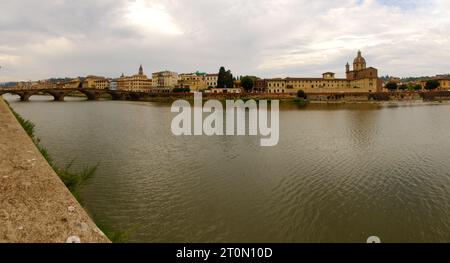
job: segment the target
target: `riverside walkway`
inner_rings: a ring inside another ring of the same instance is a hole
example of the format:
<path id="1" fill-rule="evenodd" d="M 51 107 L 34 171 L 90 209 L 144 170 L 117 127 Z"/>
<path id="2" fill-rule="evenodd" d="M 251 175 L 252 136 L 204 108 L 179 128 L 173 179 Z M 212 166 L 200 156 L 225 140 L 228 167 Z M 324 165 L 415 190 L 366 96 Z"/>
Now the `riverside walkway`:
<path id="1" fill-rule="evenodd" d="M 75 243 L 110 242 L 108 238 L 102 233 L 66 187 L 38 150 L 31 139 L 18 122 L 2 98 L 0 96 L 0 243 L 9 242 L 15 242 L 64 243 L 68 242 Z"/>

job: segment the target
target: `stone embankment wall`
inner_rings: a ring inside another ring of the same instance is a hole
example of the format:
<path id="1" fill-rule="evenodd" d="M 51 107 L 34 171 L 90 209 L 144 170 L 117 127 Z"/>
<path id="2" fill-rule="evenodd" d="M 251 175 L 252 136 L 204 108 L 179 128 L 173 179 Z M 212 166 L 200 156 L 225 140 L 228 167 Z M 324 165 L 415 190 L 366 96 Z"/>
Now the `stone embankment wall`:
<path id="1" fill-rule="evenodd" d="M 383 92 L 379 93 L 350 93 L 318 94 L 320 93 L 314 94 L 308 94 L 308 99 L 311 101 L 338 102 L 360 102 L 383 101 L 413 101 L 422 100 L 422 96 L 420 93 L 412 92 Z"/>
<path id="2" fill-rule="evenodd" d="M 400 101 L 431 101 L 450 100 L 450 92 L 446 91 L 442 91 L 438 92 L 389 92 L 367 93 L 357 92 L 349 93 L 351 92 L 343 93 L 307 93 L 307 99 L 314 102 L 355 102 Z M 238 94 L 226 93 L 214 94 L 208 93 L 210 94 L 203 94 L 203 99 L 217 99 L 221 100 L 226 99 L 260 99 L 269 100 L 273 99 L 284 100 L 291 100 L 297 98 L 297 94 L 291 93 L 246 93 Z M 161 99 L 171 100 L 182 99 L 193 99 L 193 93 L 162 93 L 155 95 L 155 94 L 142 99 L 156 100 Z"/>
<path id="3" fill-rule="evenodd" d="M 38 150 L 34 143 L 18 122 L 2 98 L 0 96 L 0 242 L 9 242 L 70 243 L 110 242 L 106 236 L 101 232 L 82 207 L 66 187 Z"/>

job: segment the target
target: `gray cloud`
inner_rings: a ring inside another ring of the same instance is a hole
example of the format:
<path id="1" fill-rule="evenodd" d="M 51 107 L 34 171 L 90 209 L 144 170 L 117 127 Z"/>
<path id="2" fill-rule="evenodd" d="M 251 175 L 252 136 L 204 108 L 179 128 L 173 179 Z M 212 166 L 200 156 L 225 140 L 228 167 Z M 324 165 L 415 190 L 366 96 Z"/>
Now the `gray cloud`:
<path id="1" fill-rule="evenodd" d="M 450 72 L 450 5 L 448 0 L 417 1 L 353 0 L 322 1 L 288 0 L 196 0 L 189 1 L 173 0 L 119 0 L 83 0 L 79 1 L 63 0 L 2 0 L 0 4 L 0 66 L 0 81 L 38 79 L 59 76 L 74 76 L 92 74 L 111 76 L 134 73 L 142 62 L 147 73 L 164 69 L 186 72 L 198 70 L 214 72 L 222 65 L 232 69 L 235 74 L 252 74 L 264 77 L 283 76 L 318 76 L 322 72 L 332 70 L 342 77 L 345 63 L 352 60 L 358 49 L 362 49 L 370 66 L 378 67 L 381 74 L 404 76 L 415 75 L 431 75 Z"/>

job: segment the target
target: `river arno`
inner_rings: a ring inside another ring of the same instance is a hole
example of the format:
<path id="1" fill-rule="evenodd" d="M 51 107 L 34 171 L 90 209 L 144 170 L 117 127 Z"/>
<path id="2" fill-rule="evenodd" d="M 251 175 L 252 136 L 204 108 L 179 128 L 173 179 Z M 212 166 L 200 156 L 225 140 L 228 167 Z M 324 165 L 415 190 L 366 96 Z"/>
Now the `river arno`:
<path id="1" fill-rule="evenodd" d="M 100 164 L 96 174 L 83 189 L 82 196 L 87 209 L 99 223 L 108 225 L 115 230 L 127 231 L 132 242 L 364 242 L 369 236 L 378 235 L 384 242 L 450 242 L 450 105 L 383 106 L 371 104 L 345 105 L 311 105 L 301 108 L 295 106 L 283 107 L 280 113 L 280 141 L 277 147 L 260 148 L 258 137 L 174 137 L 170 130 L 172 116 L 170 105 L 146 102 L 82 101 L 51 102 L 51 98 L 34 96 L 29 103 L 11 102 L 12 108 L 36 124 L 36 133 L 58 164 L 63 167 L 73 160 L 76 168 Z"/>

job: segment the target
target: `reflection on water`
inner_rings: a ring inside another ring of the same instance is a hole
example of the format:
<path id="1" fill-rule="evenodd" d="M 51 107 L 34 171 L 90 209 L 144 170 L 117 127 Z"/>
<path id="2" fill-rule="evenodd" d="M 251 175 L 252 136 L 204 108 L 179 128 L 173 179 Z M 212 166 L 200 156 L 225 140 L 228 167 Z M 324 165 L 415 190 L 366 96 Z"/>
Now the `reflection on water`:
<path id="1" fill-rule="evenodd" d="M 170 111 L 170 104 L 117 101 L 88 102 L 82 101 L 50 102 L 51 98 L 34 96 L 30 103 L 12 102 L 14 109 L 37 125 L 37 134 L 60 166 L 75 160 L 78 167 L 100 163 L 98 173 L 84 188 L 82 195 L 88 210 L 101 223 L 110 225 L 117 229 L 130 231 L 130 241 L 165 242 L 363 242 L 370 236 L 377 235 L 385 242 L 450 242 L 450 126 L 450 105 L 403 107 L 391 107 L 369 104 L 345 105 L 311 105 L 304 107 L 283 104 L 280 113 L 280 143 L 275 147 L 259 147 L 259 138 L 246 136 L 176 137 L 171 134 L 170 123 L 174 115 Z"/>

